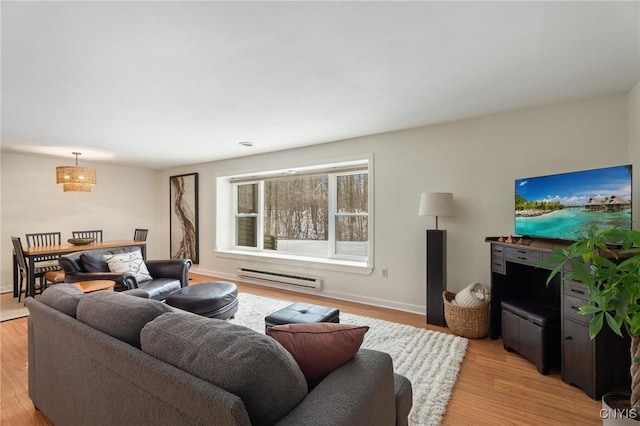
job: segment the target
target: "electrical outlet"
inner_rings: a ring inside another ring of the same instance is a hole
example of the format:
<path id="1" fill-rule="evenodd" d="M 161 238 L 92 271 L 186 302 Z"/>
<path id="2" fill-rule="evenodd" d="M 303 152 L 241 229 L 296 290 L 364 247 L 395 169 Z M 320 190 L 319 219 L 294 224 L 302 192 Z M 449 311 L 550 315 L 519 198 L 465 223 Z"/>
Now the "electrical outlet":
<path id="1" fill-rule="evenodd" d="M 382 268 L 381 270 L 381 274 L 383 278 L 388 278 L 388 269 L 386 268 Z"/>

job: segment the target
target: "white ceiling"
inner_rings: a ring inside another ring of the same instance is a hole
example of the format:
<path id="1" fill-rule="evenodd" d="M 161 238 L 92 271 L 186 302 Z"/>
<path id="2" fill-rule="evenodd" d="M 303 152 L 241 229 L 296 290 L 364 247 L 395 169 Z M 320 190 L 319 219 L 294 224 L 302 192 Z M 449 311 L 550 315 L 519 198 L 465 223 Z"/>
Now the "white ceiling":
<path id="1" fill-rule="evenodd" d="M 640 2 L 336 2 L 55 2 L 2 2 L 2 149 L 6 152 L 50 148 L 71 159 L 72 147 L 81 151 L 84 159 L 99 158 L 90 152 L 105 153 L 110 163 L 157 168 L 210 161 L 319 143 L 614 93 L 627 93 L 640 79 Z M 254 142 L 254 148 L 239 147 L 241 140 Z"/>

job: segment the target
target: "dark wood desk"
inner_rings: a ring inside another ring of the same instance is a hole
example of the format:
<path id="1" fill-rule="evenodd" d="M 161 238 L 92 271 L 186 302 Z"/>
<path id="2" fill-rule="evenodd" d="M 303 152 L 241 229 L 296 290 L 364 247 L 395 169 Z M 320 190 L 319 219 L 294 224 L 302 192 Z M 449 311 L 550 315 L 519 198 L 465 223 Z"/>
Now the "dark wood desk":
<path id="1" fill-rule="evenodd" d="M 89 244 L 81 245 L 63 244 L 51 246 L 38 246 L 23 248 L 24 255 L 29 264 L 29 272 L 33 271 L 38 258 L 48 255 L 59 256 L 68 253 L 79 251 L 99 249 L 118 248 L 134 246 L 140 246 L 143 258 L 146 259 L 146 241 L 120 240 L 115 241 L 110 241 L 96 242 Z M 19 283 L 17 262 L 14 254 L 13 261 L 13 296 L 18 297 L 18 285 Z M 26 296 L 35 295 L 35 277 L 30 272 L 27 278 L 27 285 Z"/>
<path id="2" fill-rule="evenodd" d="M 576 385 L 585 391 L 591 398 L 598 399 L 606 392 L 623 389 L 628 391 L 630 378 L 629 371 L 630 362 L 629 353 L 630 338 L 623 339 L 616 335 L 605 325 L 601 332 L 593 340 L 589 338 L 588 327 L 591 317 L 579 314 L 577 310 L 580 306 L 588 304 L 588 297 L 585 284 L 566 278 L 572 272 L 566 264 L 564 270 L 555 276 L 547 286 L 546 282 L 552 268 L 539 266 L 541 262 L 551 256 L 554 248 L 567 246 L 567 242 L 555 240 L 525 240 L 520 243 L 512 243 L 500 242 L 496 237 L 488 237 L 485 241 L 491 244 L 491 292 L 490 335 L 493 340 L 501 337 L 502 317 L 501 301 L 512 299 L 533 299 L 544 304 L 561 310 L 561 378 L 566 383 Z"/>

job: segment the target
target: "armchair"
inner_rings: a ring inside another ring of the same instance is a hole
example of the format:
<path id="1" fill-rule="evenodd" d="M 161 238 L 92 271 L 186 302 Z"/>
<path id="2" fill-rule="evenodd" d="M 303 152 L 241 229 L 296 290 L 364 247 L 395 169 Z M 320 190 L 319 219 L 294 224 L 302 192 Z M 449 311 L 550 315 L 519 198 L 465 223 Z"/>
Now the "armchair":
<path id="1" fill-rule="evenodd" d="M 98 280 L 110 280 L 115 281 L 115 291 L 123 291 L 133 289 L 140 289 L 146 291 L 151 299 L 160 300 L 165 300 L 170 293 L 188 285 L 188 273 L 192 263 L 190 259 L 150 260 L 145 260 L 144 262 L 152 278 L 144 281 L 138 281 L 132 272 L 119 273 L 111 272 L 107 263 L 103 256 L 106 255 L 132 252 L 140 248 L 135 247 L 101 250 L 90 250 L 80 251 L 63 255 L 58 260 L 65 273 L 65 282 L 72 283 L 81 281 Z"/>

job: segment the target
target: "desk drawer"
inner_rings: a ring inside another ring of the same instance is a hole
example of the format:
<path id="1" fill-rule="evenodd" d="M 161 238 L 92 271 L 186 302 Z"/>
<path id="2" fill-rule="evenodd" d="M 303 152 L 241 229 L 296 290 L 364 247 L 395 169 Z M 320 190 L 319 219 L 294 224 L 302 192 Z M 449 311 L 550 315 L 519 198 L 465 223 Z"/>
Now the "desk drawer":
<path id="1" fill-rule="evenodd" d="M 589 300 L 588 292 L 586 287 L 583 283 L 576 281 L 568 281 L 566 279 L 563 283 L 564 289 L 564 294 L 587 301 Z"/>
<path id="2" fill-rule="evenodd" d="M 537 266 L 540 262 L 541 256 L 540 258 L 541 252 L 539 251 L 513 247 L 506 247 L 506 260 L 517 263 L 526 264 L 533 266 Z"/>
<path id="3" fill-rule="evenodd" d="M 505 262 L 504 258 L 492 257 L 491 260 L 491 270 L 492 272 L 496 272 L 501 274 L 505 274 L 506 273 Z"/>
<path id="4" fill-rule="evenodd" d="M 504 246 L 495 244 L 491 244 L 491 271 L 496 272 L 502 274 L 506 274 L 506 269 L 504 257 Z"/>
<path id="5" fill-rule="evenodd" d="M 564 318 L 569 318 L 577 321 L 583 323 L 589 323 L 593 315 L 583 315 L 578 312 L 578 308 L 587 304 L 585 300 L 575 297 L 564 294 L 563 299 L 563 314 Z"/>
<path id="6" fill-rule="evenodd" d="M 492 257 L 497 257 L 504 258 L 504 246 L 495 244 L 492 244 L 491 247 L 491 253 Z"/>

